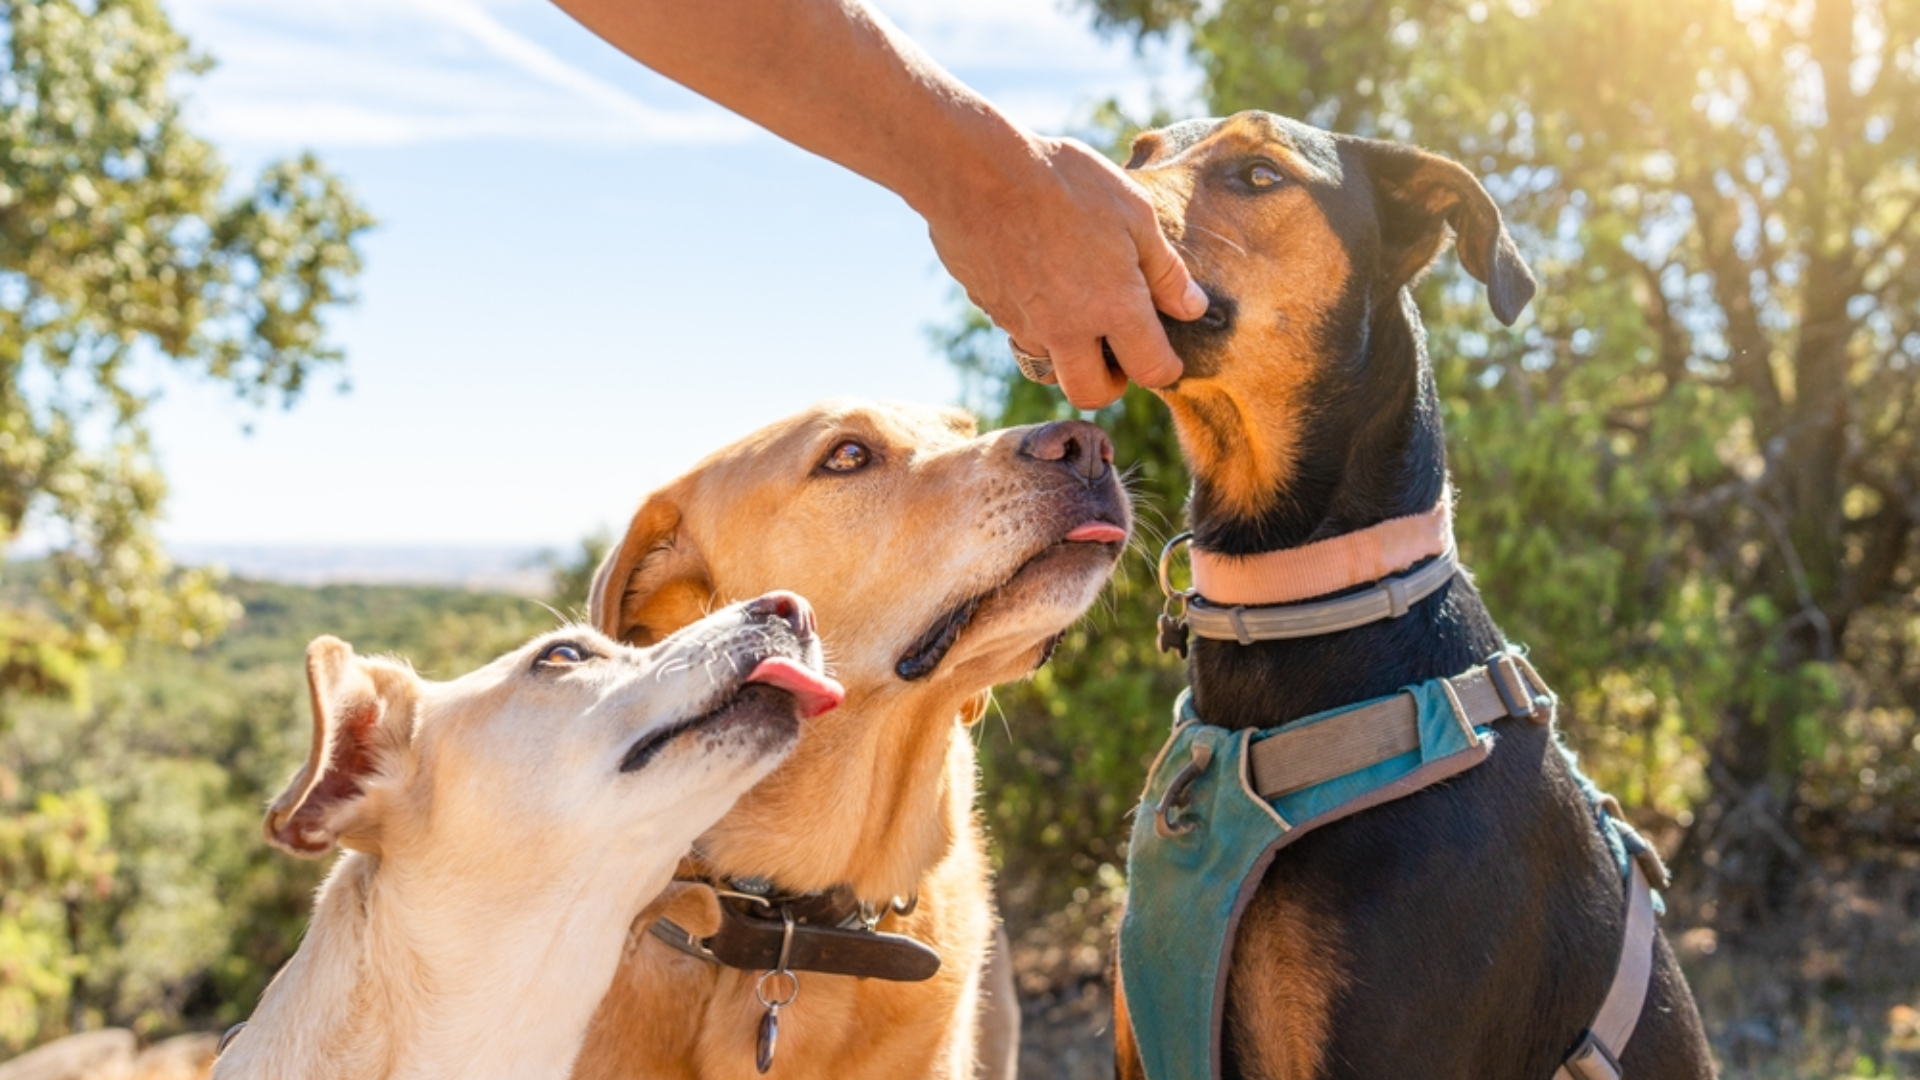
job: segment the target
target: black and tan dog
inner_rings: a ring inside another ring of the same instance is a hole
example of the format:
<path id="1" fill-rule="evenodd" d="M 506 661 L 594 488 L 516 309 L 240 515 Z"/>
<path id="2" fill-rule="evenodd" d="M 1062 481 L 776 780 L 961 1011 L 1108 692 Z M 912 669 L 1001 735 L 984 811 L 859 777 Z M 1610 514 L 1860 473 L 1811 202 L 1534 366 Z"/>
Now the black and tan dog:
<path id="1" fill-rule="evenodd" d="M 1195 480 L 1190 506 L 1195 548 L 1230 557 L 1297 547 L 1433 510 L 1448 484 L 1439 412 L 1421 326 L 1407 289 L 1456 234 L 1462 265 L 1486 286 L 1495 315 L 1511 324 L 1535 289 L 1486 190 L 1460 164 L 1404 146 L 1331 134 L 1271 114 L 1243 113 L 1225 120 L 1191 121 L 1139 136 L 1127 167 L 1154 198 L 1161 224 L 1213 301 L 1199 322 L 1167 324 L 1186 375 L 1163 392 Z M 1220 1062 L 1223 1075 L 1272 1078 L 1416 1076 L 1547 1080 L 1575 1045 L 1607 994 L 1622 947 L 1622 881 L 1572 773 L 1543 724 L 1503 719 L 1490 758 L 1451 781 L 1329 824 L 1284 849 L 1269 867 L 1233 938 Z M 1196 640 L 1191 661 L 1194 712 L 1224 729 L 1269 728 L 1474 668 L 1506 643 L 1464 573 L 1404 614 L 1357 629 L 1286 641 Z M 1648 998 L 1620 1066 L 1627 1079 L 1710 1076 L 1712 1068 L 1695 1004 L 1665 940 L 1655 942 Z M 1121 1076 L 1140 1075 L 1124 1001 L 1117 1026 Z"/>

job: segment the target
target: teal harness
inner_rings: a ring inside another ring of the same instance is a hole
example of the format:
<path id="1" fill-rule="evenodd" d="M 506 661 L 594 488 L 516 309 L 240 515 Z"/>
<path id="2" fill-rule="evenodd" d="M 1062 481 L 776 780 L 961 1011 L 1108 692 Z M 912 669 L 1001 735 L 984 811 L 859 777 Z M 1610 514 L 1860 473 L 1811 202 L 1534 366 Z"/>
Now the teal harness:
<path id="1" fill-rule="evenodd" d="M 1155 761 L 1135 820 L 1128 859 L 1129 893 L 1119 935 L 1119 966 L 1129 1016 L 1147 1076 L 1153 1080 L 1203 1080 L 1220 1074 L 1220 1032 L 1226 993 L 1226 973 L 1238 920 L 1279 850 L 1319 826 L 1423 789 L 1485 761 L 1495 746 L 1491 723 L 1513 716 L 1551 725 L 1554 700 L 1522 655 L 1509 651 L 1462 675 L 1413 685 L 1395 696 L 1323 712 L 1275 729 L 1234 731 L 1208 724 L 1193 712 L 1190 692 L 1183 692 L 1175 708 L 1173 733 Z M 1596 812 L 1596 820 L 1625 879 L 1634 856 L 1651 857 L 1651 850 L 1610 809 L 1614 805 L 1574 769 Z"/>

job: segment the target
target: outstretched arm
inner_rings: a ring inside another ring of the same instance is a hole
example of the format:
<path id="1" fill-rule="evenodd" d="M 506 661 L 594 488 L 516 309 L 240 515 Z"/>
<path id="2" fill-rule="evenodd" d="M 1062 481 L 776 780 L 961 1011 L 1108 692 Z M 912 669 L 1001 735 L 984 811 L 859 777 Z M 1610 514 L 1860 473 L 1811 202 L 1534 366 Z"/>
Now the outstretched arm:
<path id="1" fill-rule="evenodd" d="M 571 16 L 642 63 L 773 132 L 893 190 L 927 220 L 936 251 L 973 300 L 1027 351 L 1050 355 L 1066 397 L 1079 408 L 1099 407 L 1119 397 L 1127 376 L 1149 388 L 1172 382 L 1182 371 L 1154 309 L 1188 320 L 1205 313 L 1207 300 L 1160 232 L 1145 192 L 1103 156 L 1073 140 L 1042 137 L 1025 131 L 941 68 L 882 16 L 857 0 L 555 0 Z M 1111 346 L 1125 374 L 1111 372 L 1100 351 L 1103 337 Z"/>

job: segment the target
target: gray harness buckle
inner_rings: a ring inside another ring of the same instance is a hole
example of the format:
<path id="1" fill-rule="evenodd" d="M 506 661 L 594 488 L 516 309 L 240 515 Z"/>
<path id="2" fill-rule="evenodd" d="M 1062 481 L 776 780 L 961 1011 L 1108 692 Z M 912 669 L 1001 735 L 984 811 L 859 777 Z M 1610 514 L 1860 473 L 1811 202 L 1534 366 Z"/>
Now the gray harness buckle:
<path id="1" fill-rule="evenodd" d="M 1589 1030 L 1563 1064 L 1563 1068 L 1576 1080 L 1621 1080 L 1622 1074 L 1620 1065 L 1610 1049 Z"/>
<path id="2" fill-rule="evenodd" d="M 1508 652 L 1504 649 L 1489 657 L 1484 663 L 1488 681 L 1492 686 L 1511 719 L 1527 719 L 1536 716 L 1539 706 L 1525 676 Z"/>

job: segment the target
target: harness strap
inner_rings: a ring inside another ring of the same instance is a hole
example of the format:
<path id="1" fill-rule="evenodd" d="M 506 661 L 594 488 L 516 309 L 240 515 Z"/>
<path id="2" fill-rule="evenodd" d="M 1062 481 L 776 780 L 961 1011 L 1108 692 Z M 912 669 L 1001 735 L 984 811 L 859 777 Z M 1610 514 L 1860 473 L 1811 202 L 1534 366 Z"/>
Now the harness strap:
<path id="1" fill-rule="evenodd" d="M 1337 632 L 1404 615 L 1414 605 L 1447 584 L 1459 570 L 1456 551 L 1449 545 L 1425 566 L 1412 573 L 1376 581 L 1372 589 L 1349 596 L 1311 603 L 1264 607 L 1222 606 L 1213 595 L 1198 589 L 1187 600 L 1186 621 L 1195 635 L 1218 640 L 1235 640 L 1244 645 L 1263 640 L 1293 639 Z M 1201 552 L 1194 550 L 1195 570 L 1197 579 Z"/>
<path id="2" fill-rule="evenodd" d="M 1220 1076 L 1227 977 L 1239 921 L 1276 855 L 1312 830 L 1455 777 L 1489 758 L 1497 723 L 1510 717 L 1550 726 L 1555 699 L 1523 655 L 1505 651 L 1466 673 L 1409 686 L 1397 695 L 1308 717 L 1270 730 L 1220 728 L 1198 716 L 1188 693 L 1176 704 L 1174 731 L 1152 767 L 1129 847 L 1129 895 L 1117 940 L 1118 969 L 1143 1067 L 1152 1080 L 1197 1080 Z M 1666 877 L 1656 855 L 1617 815 L 1617 806 L 1586 779 L 1568 753 L 1567 764 L 1589 806 L 1622 882 L 1626 909 L 1619 956 L 1605 999 L 1552 1080 L 1622 1080 L 1618 1057 L 1632 1035 L 1650 990 L 1658 900 L 1651 888 Z"/>
<path id="3" fill-rule="evenodd" d="M 1554 1075 L 1554 1080 L 1621 1080 L 1622 1075 L 1619 1059 L 1633 1033 L 1644 1006 L 1652 974 L 1656 913 L 1652 891 L 1638 858 L 1630 859 L 1626 921 L 1622 951 L 1610 988 L 1590 1028 Z"/>
<path id="4" fill-rule="evenodd" d="M 1252 788 L 1263 799 L 1273 799 L 1345 776 L 1422 748 L 1418 705 L 1411 693 L 1403 693 L 1314 723 L 1284 729 L 1251 745 L 1249 753 Z M 1551 720 L 1551 701 L 1543 681 L 1522 655 L 1508 652 L 1492 656 L 1486 665 L 1444 680 L 1456 703 L 1457 711 L 1475 728 L 1503 718 L 1528 718 L 1543 724 Z"/>

